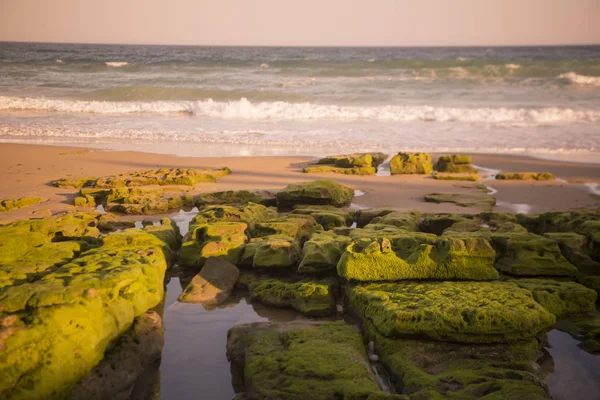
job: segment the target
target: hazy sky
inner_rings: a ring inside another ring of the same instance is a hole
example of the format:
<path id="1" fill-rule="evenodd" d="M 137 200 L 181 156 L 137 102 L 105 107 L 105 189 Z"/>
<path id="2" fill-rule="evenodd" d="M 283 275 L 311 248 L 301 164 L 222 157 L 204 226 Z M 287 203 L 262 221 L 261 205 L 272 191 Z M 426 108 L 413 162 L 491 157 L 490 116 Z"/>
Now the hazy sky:
<path id="1" fill-rule="evenodd" d="M 600 44 L 600 0 L 210 0 L 0 0 L 0 40 L 19 41 L 114 43 L 193 44 L 220 45 L 352 45 L 357 46 L 380 45 L 384 46 L 451 45 L 586 44 Z"/>

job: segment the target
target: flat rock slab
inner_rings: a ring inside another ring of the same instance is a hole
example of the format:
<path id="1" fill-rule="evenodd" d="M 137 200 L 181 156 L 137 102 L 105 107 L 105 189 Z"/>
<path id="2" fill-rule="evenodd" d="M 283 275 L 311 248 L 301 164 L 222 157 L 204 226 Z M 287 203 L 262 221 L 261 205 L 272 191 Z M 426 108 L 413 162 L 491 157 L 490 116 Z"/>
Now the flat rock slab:
<path id="1" fill-rule="evenodd" d="M 239 271 L 237 267 L 226 260 L 222 258 L 214 257 L 209 257 L 202 269 L 191 281 L 179 297 L 179 302 L 196 303 L 215 306 L 221 304 L 228 298 L 232 291 L 239 276 Z"/>
<path id="2" fill-rule="evenodd" d="M 331 180 L 321 180 L 319 181 L 307 182 L 291 184 L 277 194 L 278 207 L 282 209 L 291 209 L 296 205 L 331 205 L 337 207 L 345 207 L 349 206 L 354 196 L 354 190 Z"/>
<path id="3" fill-rule="evenodd" d="M 236 392 L 243 392 L 243 399 L 287 399 L 291 400 L 312 399 L 368 399 L 371 394 L 383 394 L 368 362 L 361 335 L 357 328 L 342 321 L 332 322 L 293 321 L 288 323 L 254 323 L 235 326 L 228 332 L 227 355 L 232 364 L 233 384 Z"/>
<path id="4" fill-rule="evenodd" d="M 362 319 L 372 321 L 376 329 L 384 336 L 391 338 L 406 336 L 418 336 L 436 340 L 469 343 L 498 343 L 511 342 L 531 338 L 554 323 L 556 317 L 534 301 L 529 291 L 523 289 L 512 283 L 500 282 L 432 282 L 424 283 L 408 282 L 406 283 L 387 283 L 347 286 L 346 293 L 350 307 Z"/>

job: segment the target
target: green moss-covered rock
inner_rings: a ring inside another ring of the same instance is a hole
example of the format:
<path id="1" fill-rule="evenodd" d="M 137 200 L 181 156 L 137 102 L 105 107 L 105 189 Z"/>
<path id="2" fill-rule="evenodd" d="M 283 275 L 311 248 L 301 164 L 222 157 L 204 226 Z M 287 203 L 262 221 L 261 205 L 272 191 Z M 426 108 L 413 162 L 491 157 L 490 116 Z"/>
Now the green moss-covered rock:
<path id="1" fill-rule="evenodd" d="M 80 189 L 86 187 L 90 187 L 94 185 L 97 179 L 96 177 L 73 177 L 69 178 L 63 178 L 50 182 L 55 186 L 61 188 L 75 188 Z"/>
<path id="2" fill-rule="evenodd" d="M 335 314 L 336 310 L 336 294 L 338 290 L 337 280 L 331 278 L 319 280 L 304 279 L 299 281 L 288 281 L 277 279 L 265 279 L 254 282 L 249 285 L 250 296 L 252 301 L 256 301 L 272 307 L 291 308 L 305 315 L 320 317 Z"/>
<path id="3" fill-rule="evenodd" d="M 355 327 L 342 321 L 321 323 L 305 321 L 296 321 L 283 324 L 269 323 L 255 323 L 235 326 L 228 332 L 227 355 L 232 364 L 233 385 L 236 392 L 242 392 L 245 399 L 295 400 L 308 399 L 322 400 L 337 399 L 366 399 L 371 393 L 381 393 L 380 388 L 367 360 L 361 337 Z"/>
<path id="4" fill-rule="evenodd" d="M 466 400 L 489 399 L 532 399 L 539 400 L 551 398 L 540 373 L 534 366 L 541 353 L 536 339 L 510 344 L 469 345 L 420 340 L 400 339 L 389 339 L 378 333 L 368 321 L 365 325 L 366 336 L 371 342 L 381 361 L 397 384 L 397 391 L 406 395 L 413 399 L 457 399 Z"/>
<path id="5" fill-rule="evenodd" d="M 240 261 L 240 265 L 254 268 L 289 268 L 297 266 L 300 261 L 301 251 L 298 241 L 288 236 L 274 235 L 267 236 L 251 239 L 245 247 L 242 257 Z"/>
<path id="6" fill-rule="evenodd" d="M 102 359 L 109 344 L 130 327 L 135 317 L 158 304 L 164 296 L 164 278 L 167 262 L 161 248 L 162 243 L 152 235 L 136 230 L 106 235 L 103 246 L 90 250 L 68 263 L 61 266 L 33 282 L 13 285 L 0 289 L 0 377 L 0 396 L 4 399 L 42 399 L 62 397 Z"/>
<path id="7" fill-rule="evenodd" d="M 22 208 L 39 204 L 43 202 L 47 201 L 47 199 L 38 197 L 23 197 L 16 199 L 6 199 L 0 201 L 0 212 L 6 212 L 10 211 L 14 209 Z"/>
<path id="8" fill-rule="evenodd" d="M 385 281 L 419 279 L 450 279 L 473 280 L 497 280 L 499 276 L 493 265 L 495 252 L 486 240 L 478 238 L 432 238 L 427 235 L 406 234 L 394 237 L 375 240 L 369 239 L 362 239 L 349 245 L 343 254 L 337 266 L 338 275 L 345 279 L 356 281 Z"/>
<path id="9" fill-rule="evenodd" d="M 245 190 L 235 191 L 229 191 L 213 192 L 199 195 L 195 200 L 195 205 L 200 208 L 210 205 L 234 205 L 243 206 L 249 203 L 254 203 L 266 205 L 274 205 L 275 201 L 274 197 L 264 194 L 259 194 L 255 192 Z"/>
<path id="10" fill-rule="evenodd" d="M 355 211 L 348 209 L 342 209 L 331 206 L 297 206 L 294 210 L 292 214 L 305 215 L 309 215 L 313 217 L 319 225 L 320 225 L 326 230 L 330 230 L 336 228 L 336 227 L 351 226 L 353 222 Z"/>
<path id="11" fill-rule="evenodd" d="M 337 167 L 334 165 L 309 165 L 303 168 L 303 173 L 334 173 L 350 175 L 375 175 L 377 171 L 376 168 L 369 166 L 341 167 Z"/>
<path id="12" fill-rule="evenodd" d="M 498 180 L 522 180 L 537 181 L 541 181 L 556 180 L 553 174 L 547 172 L 535 173 L 531 172 L 527 172 L 511 173 L 506 172 L 504 173 L 499 173 L 494 177 Z"/>
<path id="13" fill-rule="evenodd" d="M 410 231 L 416 231 L 420 222 L 421 217 L 421 213 L 417 211 L 411 212 L 394 212 L 388 213 L 382 216 L 377 216 L 371 220 L 370 224 L 379 224 L 395 226 L 399 228 L 407 229 L 405 230 Z"/>
<path id="14" fill-rule="evenodd" d="M 90 195 L 85 195 L 87 196 L 79 196 L 74 198 L 73 205 L 77 207 L 96 207 L 96 202 L 94 197 Z"/>
<path id="15" fill-rule="evenodd" d="M 105 210 L 111 212 L 116 212 L 135 215 L 144 215 L 166 213 L 168 210 L 182 207 L 183 203 L 181 195 L 177 193 L 169 193 L 165 192 L 161 189 L 149 188 L 119 188 L 115 189 L 111 189 L 111 193 L 106 198 Z"/>
<path id="16" fill-rule="evenodd" d="M 249 225 L 250 230 L 254 229 L 255 224 L 278 217 L 276 209 L 265 207 L 264 205 L 253 203 L 248 203 L 247 205 L 238 207 L 223 205 L 215 205 L 202 208 L 196 216 L 190 221 L 189 228 L 189 232 L 186 236 L 186 242 L 193 235 L 194 227 L 216 222 L 243 222 Z"/>
<path id="17" fill-rule="evenodd" d="M 424 196 L 424 201 L 432 203 L 453 203 L 461 207 L 471 207 L 483 210 L 491 210 L 496 204 L 496 198 L 486 193 L 432 193 Z"/>
<path id="18" fill-rule="evenodd" d="M 395 211 L 399 211 L 394 208 L 388 207 L 381 207 L 377 208 L 361 209 L 356 212 L 356 220 L 358 228 L 363 228 L 372 221 L 375 217 L 379 217 L 384 216 Z"/>
<path id="19" fill-rule="evenodd" d="M 600 303 L 600 276 L 588 275 L 582 274 L 578 274 L 576 280 L 581 284 L 586 287 L 595 291 L 598 295 L 598 300 Z"/>
<path id="20" fill-rule="evenodd" d="M 465 181 L 474 182 L 480 179 L 478 173 L 450 173 L 438 172 L 434 174 L 433 173 L 432 177 L 437 180 L 444 180 L 461 181 Z"/>
<path id="21" fill-rule="evenodd" d="M 346 155 L 330 156 L 320 159 L 315 164 L 310 164 L 303 168 L 303 172 L 308 173 L 317 173 L 328 172 L 353 175 L 375 175 L 377 171 L 377 167 L 387 159 L 387 155 L 382 153 L 356 153 Z"/>
<path id="22" fill-rule="evenodd" d="M 101 215 L 98 219 L 97 228 L 102 232 L 108 232 L 126 229 L 135 227 L 135 221 L 125 220 L 121 219 L 115 214 L 106 213 Z"/>
<path id="23" fill-rule="evenodd" d="M 600 262 L 594 261 L 591 257 L 590 244 L 587 237 L 573 232 L 555 232 L 543 234 L 546 237 L 556 241 L 560 248 L 562 253 L 568 261 L 575 265 L 580 272 L 587 274 L 600 275 Z"/>
<path id="24" fill-rule="evenodd" d="M 551 313 L 559 317 L 569 314 L 589 312 L 595 309 L 595 304 L 597 297 L 597 293 L 593 290 L 574 282 L 568 282 L 545 279 L 516 279 L 510 281 L 525 289 L 529 290 L 532 294 L 534 299 Z"/>
<path id="25" fill-rule="evenodd" d="M 594 354 L 600 354 L 600 315 L 596 310 L 595 312 L 583 315 L 570 316 L 559 320 L 555 327 L 560 330 L 568 333 L 573 337 L 580 342 L 578 346 L 589 353 Z"/>
<path id="26" fill-rule="evenodd" d="M 186 236 L 186 240 L 183 244 L 180 252 L 179 265 L 186 268 L 193 268 L 197 269 L 201 268 L 209 257 L 222 257 L 234 265 L 238 264 L 248 240 L 246 233 L 248 226 L 245 222 L 215 222 L 202 225 L 195 225 L 190 236 Z"/>
<path id="27" fill-rule="evenodd" d="M 475 174 L 477 174 L 477 170 L 471 165 L 471 157 L 463 155 L 453 155 L 449 156 L 443 156 L 439 157 L 437 164 L 437 172 L 448 173 Z"/>
<path id="28" fill-rule="evenodd" d="M 524 233 L 508 234 L 498 233 L 491 236 L 492 244 L 497 253 L 495 265 L 500 271 L 511 275 L 526 276 L 574 276 L 578 269 L 570 263 L 564 258 L 556 241 L 542 236 L 528 233 Z"/>
<path id="29" fill-rule="evenodd" d="M 326 272 L 335 269 L 341 256 L 351 241 L 349 237 L 338 235 L 332 232 L 317 232 L 304 245 L 302 249 L 302 255 L 301 262 L 298 268 L 298 273 L 313 273 Z"/>
<path id="30" fill-rule="evenodd" d="M 138 171 L 100 178 L 95 182 L 95 188 L 109 188 L 128 187 L 158 185 L 179 185 L 194 186 L 199 183 L 206 182 L 216 182 L 216 180 L 232 172 L 226 167 L 222 169 L 201 169 L 161 168 L 157 170 L 150 170 Z"/>
<path id="31" fill-rule="evenodd" d="M 385 337 L 396 338 L 403 336 L 418 336 L 436 340 L 469 343 L 498 343 L 513 342 L 531 338 L 552 325 L 555 321 L 555 317 L 532 299 L 530 292 L 512 283 L 500 282 L 431 282 L 423 283 L 408 282 L 404 283 L 377 283 L 345 287 L 349 306 L 362 320 L 370 320 L 378 331 Z"/>
<path id="32" fill-rule="evenodd" d="M 405 237 L 408 232 L 406 229 L 397 227 L 392 225 L 378 224 L 372 223 L 362 228 L 351 229 L 344 234 L 356 241 L 363 239 L 379 239 L 386 238 L 390 239 L 396 237 L 396 236 Z M 433 238 L 433 236 L 421 233 L 414 233 L 415 236 L 421 236 L 431 238 Z M 337 231 L 333 231 L 339 234 Z"/>
<path id="33" fill-rule="evenodd" d="M 433 166 L 431 156 L 427 153 L 406 153 L 400 152 L 390 160 L 390 171 L 392 175 L 403 174 L 431 174 L 433 171 Z"/>
<path id="34" fill-rule="evenodd" d="M 284 209 L 291 209 L 297 205 L 331 205 L 337 207 L 346 207 L 350 205 L 354 195 L 354 190 L 350 188 L 330 180 L 321 180 L 317 181 L 291 184 L 277 194 L 278 207 Z"/>
<path id="35" fill-rule="evenodd" d="M 461 214 L 449 214 L 443 213 L 441 214 L 425 214 L 421 220 L 419 227 L 421 231 L 437 235 L 442 235 L 445 230 L 453 226 L 459 222 L 470 222 L 470 218 L 468 216 Z"/>

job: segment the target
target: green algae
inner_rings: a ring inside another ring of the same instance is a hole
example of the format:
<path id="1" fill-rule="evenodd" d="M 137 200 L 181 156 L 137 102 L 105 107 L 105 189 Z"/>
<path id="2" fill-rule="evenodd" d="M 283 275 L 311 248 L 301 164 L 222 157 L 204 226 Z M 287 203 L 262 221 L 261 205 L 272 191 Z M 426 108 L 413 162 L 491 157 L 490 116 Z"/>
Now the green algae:
<path id="1" fill-rule="evenodd" d="M 190 228 L 187 237 L 193 236 L 194 227 L 216 222 L 245 222 L 252 231 L 257 223 L 278 217 L 276 209 L 266 207 L 263 205 L 252 203 L 248 203 L 247 205 L 239 207 L 223 205 L 215 205 L 202 208 L 194 218 L 189 223 Z"/>
<path id="2" fill-rule="evenodd" d="M 297 205 L 331 205 L 337 207 L 346 207 L 350 205 L 354 195 L 354 190 L 350 188 L 330 180 L 322 180 L 318 181 L 299 183 L 289 185 L 277 194 L 278 207 L 282 209 L 291 209 Z"/>
<path id="3" fill-rule="evenodd" d="M 474 182 L 479 180 L 479 175 L 475 173 L 450 173 L 438 172 L 434 174 L 433 173 L 432 177 L 437 180 L 465 181 Z"/>
<path id="4" fill-rule="evenodd" d="M 578 346 L 587 352 L 593 354 L 600 354 L 600 314 L 596 311 L 592 313 L 584 315 L 577 315 L 571 316 L 558 320 L 555 327 L 560 330 L 569 333 L 572 337 L 580 342 Z"/>
<path id="5" fill-rule="evenodd" d="M 87 196 L 81 196 L 75 197 L 73 201 L 73 205 L 77 207 L 96 207 L 96 201 L 94 197 L 90 195 L 85 195 Z"/>
<path id="6" fill-rule="evenodd" d="M 558 317 L 570 314 L 588 312 L 595 309 L 595 303 L 597 299 L 597 293 L 593 290 L 589 289 L 584 286 L 574 282 L 558 281 L 546 279 L 514 279 L 509 281 L 531 292 L 535 301 L 542 305 L 545 309 Z"/>
<path id="7" fill-rule="evenodd" d="M 600 262 L 595 261 L 591 257 L 590 243 L 587 237 L 573 232 L 555 232 L 543 234 L 545 237 L 555 240 L 559 246 L 562 253 L 568 261 L 575 265 L 580 272 L 587 274 L 600 275 Z"/>
<path id="8" fill-rule="evenodd" d="M 261 237 L 251 239 L 246 245 L 243 254 L 239 263 L 240 265 L 255 268 L 291 268 L 297 266 L 300 261 L 301 249 L 297 241 L 289 236 L 273 235 Z"/>
<path id="9" fill-rule="evenodd" d="M 479 173 L 471 164 L 471 157 L 463 155 L 452 155 L 450 156 L 443 156 L 439 157 L 437 164 L 437 172 L 448 173 L 475 174 Z"/>
<path id="10" fill-rule="evenodd" d="M 371 220 L 369 224 L 378 224 L 394 226 L 405 229 L 409 231 L 416 231 L 420 222 L 421 217 L 421 213 L 417 211 L 409 212 L 403 212 L 393 211 L 395 212 L 387 213 L 382 216 L 377 216 Z"/>
<path id="11" fill-rule="evenodd" d="M 310 164 L 303 168 L 303 173 L 320 173 L 327 172 L 351 175 L 375 175 L 377 171 L 378 166 L 385 161 L 388 155 L 381 153 L 356 153 L 347 155 L 329 156 L 321 159 L 312 164 Z"/>
<path id="12" fill-rule="evenodd" d="M 486 240 L 478 238 L 438 238 L 423 234 L 407 233 L 375 240 L 363 239 L 354 242 L 347 247 L 337 266 L 338 275 L 347 280 L 358 281 L 386 281 L 420 279 L 494 280 L 499 276 L 493 265 L 495 252 Z"/>
<path id="13" fill-rule="evenodd" d="M 0 212 L 7 212 L 16 209 L 37 205 L 46 201 L 48 199 L 37 197 L 24 197 L 16 199 L 6 199 L 0 201 Z"/>
<path id="14" fill-rule="evenodd" d="M 431 174 L 433 171 L 433 166 L 431 156 L 427 153 L 408 153 L 400 152 L 390 160 L 390 169 L 391 175 L 404 174 Z"/>
<path id="15" fill-rule="evenodd" d="M 491 210 L 496 204 L 496 198 L 488 194 L 480 193 L 431 193 L 424 196 L 424 201 L 427 202 L 440 204 L 441 203 L 453 203 L 461 207 L 471 207 L 483 210 Z"/>
<path id="16" fill-rule="evenodd" d="M 52 185 L 61 188 L 73 188 L 80 189 L 86 187 L 92 187 L 96 183 L 97 177 L 72 177 L 70 178 L 62 178 L 51 182 Z"/>
<path id="17" fill-rule="evenodd" d="M 109 188 L 128 187 L 158 185 L 179 185 L 194 186 L 199 183 L 208 182 L 215 182 L 222 177 L 231 174 L 231 171 L 226 167 L 222 169 L 212 169 L 208 168 L 202 169 L 162 168 L 155 170 L 134 171 L 134 172 L 99 178 L 95 184 L 95 188 Z"/>
<path id="18" fill-rule="evenodd" d="M 350 167 L 337 167 L 333 165 L 310 165 L 303 168 L 303 173 L 334 173 L 350 175 L 376 175 L 376 168 L 370 166 Z"/>
<path id="19" fill-rule="evenodd" d="M 499 173 L 494 177 L 498 180 L 518 180 L 539 181 L 543 181 L 556 180 L 553 174 L 546 172 L 537 173 L 533 172 L 524 172 L 512 173 L 506 172 L 504 173 Z"/>
<path id="20" fill-rule="evenodd" d="M 389 338 L 417 336 L 434 340 L 467 343 L 506 343 L 532 338 L 555 323 L 555 317 L 532 299 L 530 292 L 512 283 L 502 282 L 430 282 L 424 283 L 404 282 L 402 283 L 375 283 L 352 286 L 346 286 L 346 296 L 351 310 L 364 320 L 370 320 L 382 335 Z"/>
<path id="21" fill-rule="evenodd" d="M 186 237 L 188 240 L 184 242 L 181 248 L 179 261 L 179 265 L 186 268 L 201 268 L 209 257 L 222 257 L 231 263 L 235 265 L 239 263 L 248 239 L 246 232 L 248 228 L 247 224 L 243 222 L 231 222 L 226 221 L 194 226 L 191 237 Z"/>
<path id="22" fill-rule="evenodd" d="M 165 213 L 172 209 L 180 208 L 184 205 L 181 194 L 166 193 L 162 189 L 150 188 L 136 188 L 121 188 L 111 189 L 110 193 L 106 198 L 106 203 L 105 207 L 106 211 L 122 213 L 134 215 L 144 215 Z"/>
<path id="23" fill-rule="evenodd" d="M 331 206 L 297 206 L 291 214 L 305 215 L 309 215 L 313 217 L 318 224 L 322 226 L 326 230 L 330 230 L 336 228 L 336 227 L 351 226 L 353 222 L 355 213 L 353 210 L 347 209 L 342 209 Z"/>
<path id="24" fill-rule="evenodd" d="M 367 399 L 372 393 L 381 393 L 378 383 L 368 363 L 360 334 L 355 327 L 342 321 L 320 323 L 304 321 L 283 324 L 267 323 L 257 323 L 234 326 L 228 333 L 227 357 L 231 360 L 234 388 L 248 399 L 297 400 L 310 398 L 317 400 L 342 399 Z"/>
<path id="25" fill-rule="evenodd" d="M 326 272 L 335 269 L 341 256 L 351 241 L 349 237 L 338 235 L 332 232 L 318 232 L 313 235 L 304 245 L 302 249 L 301 263 L 298 267 L 298 273 L 315 273 Z"/>
<path id="26" fill-rule="evenodd" d="M 321 317 L 335 314 L 336 310 L 336 294 L 338 291 L 338 285 L 336 280 L 332 278 L 319 280 L 305 279 L 297 281 L 289 281 L 278 279 L 265 279 L 254 282 L 249 285 L 250 297 L 252 301 L 257 301 L 269 306 L 281 308 L 291 308 L 303 314 L 310 316 Z"/>
<path id="27" fill-rule="evenodd" d="M 267 205 L 273 205 L 275 201 L 274 197 L 266 195 L 259 194 L 255 192 L 246 190 L 234 191 L 230 190 L 228 191 L 224 191 L 201 194 L 196 197 L 195 201 L 195 205 L 200 208 L 210 205 L 219 205 L 244 206 L 249 203 L 253 203 Z"/>

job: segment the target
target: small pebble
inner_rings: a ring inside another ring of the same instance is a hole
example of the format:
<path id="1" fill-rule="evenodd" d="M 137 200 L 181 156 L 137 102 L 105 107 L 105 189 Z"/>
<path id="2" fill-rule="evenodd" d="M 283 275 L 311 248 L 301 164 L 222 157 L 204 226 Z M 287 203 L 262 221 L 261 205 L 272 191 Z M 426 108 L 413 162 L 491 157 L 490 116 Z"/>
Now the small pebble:
<path id="1" fill-rule="evenodd" d="M 376 362 L 380 359 L 379 358 L 376 354 L 373 354 L 369 355 L 369 360 L 372 362 Z"/>

